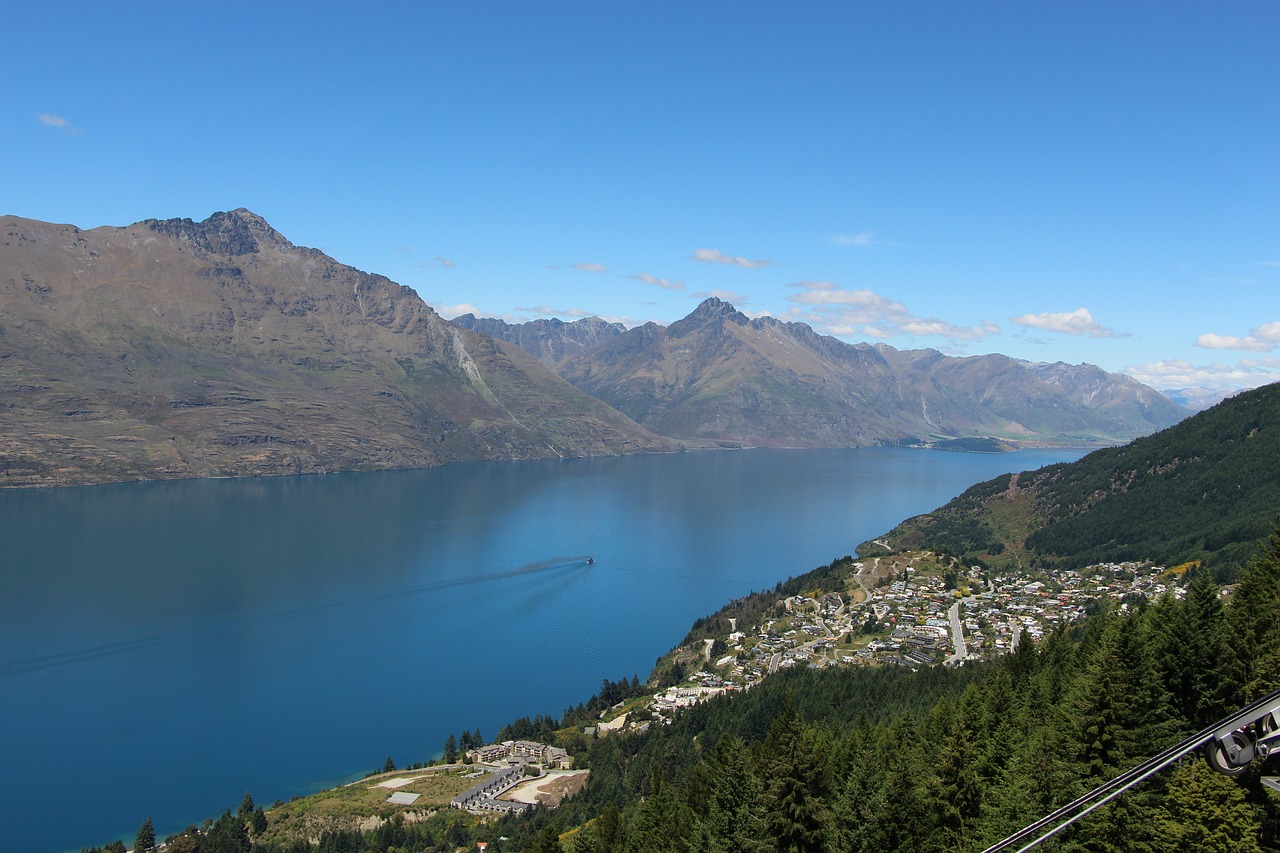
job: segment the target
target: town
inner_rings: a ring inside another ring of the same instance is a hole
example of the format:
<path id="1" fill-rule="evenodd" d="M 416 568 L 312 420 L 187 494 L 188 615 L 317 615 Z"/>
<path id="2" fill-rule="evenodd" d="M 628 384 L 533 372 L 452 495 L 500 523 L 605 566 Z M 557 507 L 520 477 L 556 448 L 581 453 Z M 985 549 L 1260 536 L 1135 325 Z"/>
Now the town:
<path id="1" fill-rule="evenodd" d="M 777 671 L 800 666 L 816 669 L 837 666 L 897 665 L 915 668 L 932 665 L 959 666 L 971 661 L 994 658 L 1017 649 L 1019 642 L 1036 642 L 1058 626 L 1083 618 L 1088 608 L 1107 598 L 1126 608 L 1137 597 L 1152 602 L 1168 594 L 1180 599 L 1186 592 L 1177 582 L 1187 566 L 1170 569 L 1144 562 L 1108 563 L 1084 568 L 995 578 L 980 566 L 960 567 L 953 558 L 926 552 L 911 552 L 851 561 L 849 573 L 835 589 L 816 589 L 778 599 L 758 624 L 747 625 L 730 616 L 727 633 L 681 647 L 667 656 L 676 672 L 692 673 L 643 700 L 623 703 L 587 733 L 598 736 L 625 730 L 642 730 L 653 722 L 668 722 L 679 709 L 734 690 L 746 690 Z"/>
<path id="2" fill-rule="evenodd" d="M 1121 609 L 1167 596 L 1184 597 L 1181 575 L 1191 566 L 1168 568 L 1144 562 L 1106 563 L 1079 569 L 996 575 L 981 566 L 963 565 L 953 557 L 921 551 L 835 561 L 828 571 L 812 573 L 774 591 L 755 593 L 698 622 L 715 630 L 695 628 L 685 642 L 659 660 L 650 680 L 651 685 L 576 727 L 556 733 L 557 745 L 510 739 L 486 745 L 478 740 L 457 756 L 462 761 L 386 772 L 305 799 L 392 804 L 417 821 L 446 806 L 481 818 L 523 812 L 535 807 L 554 808 L 587 785 L 589 769 L 573 769 L 572 742 L 643 731 L 672 721 L 682 709 L 734 691 L 746 691 L 783 669 L 861 666 L 959 666 L 1004 655 L 1082 617 L 1106 600 Z M 271 814 L 273 828 L 286 831 L 291 824 L 316 832 L 316 807 L 295 802 L 277 803 Z"/>
<path id="3" fill-rule="evenodd" d="M 587 738 L 609 737 L 671 722 L 681 709 L 733 691 L 746 691 L 774 673 L 795 667 L 882 666 L 960 666 L 1015 651 L 1022 642 L 1037 642 L 1057 627 L 1081 619 L 1089 608 L 1109 599 L 1121 608 L 1171 595 L 1180 599 L 1186 592 L 1178 582 L 1188 565 L 1169 569 L 1148 563 L 1106 563 L 1081 569 L 996 576 L 981 566 L 965 566 L 953 557 L 926 552 L 909 552 L 837 562 L 823 580 L 804 592 L 785 595 L 753 593 L 754 609 L 740 605 L 738 611 L 761 613 L 757 624 L 744 624 L 742 615 L 713 620 L 729 630 L 689 641 L 660 659 L 651 681 L 662 689 L 623 700 L 581 728 Z M 440 767 L 462 775 L 449 806 L 478 815 L 522 812 L 537 804 L 552 808 L 585 785 L 588 770 L 572 771 L 572 756 L 563 747 L 517 740 L 477 746 L 465 751 L 465 764 Z M 376 784 L 398 789 L 423 777 L 398 776 Z M 399 790 L 387 802 L 410 806 L 418 795 Z"/>

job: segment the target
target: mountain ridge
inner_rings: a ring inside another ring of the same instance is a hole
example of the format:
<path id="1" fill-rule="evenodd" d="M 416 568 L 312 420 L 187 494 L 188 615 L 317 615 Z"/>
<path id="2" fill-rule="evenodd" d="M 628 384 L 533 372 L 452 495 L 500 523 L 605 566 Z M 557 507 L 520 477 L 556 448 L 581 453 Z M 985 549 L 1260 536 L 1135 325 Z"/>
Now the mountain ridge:
<path id="1" fill-rule="evenodd" d="M 572 383 L 656 432 L 676 440 L 796 447 L 864 446 L 874 444 L 918 444 L 968 437 L 990 437 L 1010 442 L 1087 446 L 1120 443 L 1175 423 L 1191 413 L 1129 377 L 1089 365 L 1030 363 L 999 354 L 955 358 L 933 350 L 898 350 L 885 344 L 850 344 L 816 332 L 806 324 L 767 317 L 750 318 L 726 301 L 710 296 L 685 317 L 667 326 L 652 323 L 593 337 L 594 345 L 559 346 L 560 357 L 543 360 Z M 554 334 L 576 335 L 580 322 L 538 326 L 538 354 L 556 349 L 546 338 Z M 489 332 L 528 349 L 522 324 L 486 325 Z M 480 322 L 468 314 L 452 321 L 475 329 Z"/>
<path id="2" fill-rule="evenodd" d="M 316 249 L 295 246 L 255 213 L 243 209 L 215 214 L 200 223 L 184 218 L 87 229 L 0 216 L 0 485 L 57 485 L 199 476 L 253 475 L 418 467 L 475 459 L 522 459 L 671 450 L 670 444 L 565 383 L 517 347 L 446 323 L 410 288 L 340 263 Z"/>

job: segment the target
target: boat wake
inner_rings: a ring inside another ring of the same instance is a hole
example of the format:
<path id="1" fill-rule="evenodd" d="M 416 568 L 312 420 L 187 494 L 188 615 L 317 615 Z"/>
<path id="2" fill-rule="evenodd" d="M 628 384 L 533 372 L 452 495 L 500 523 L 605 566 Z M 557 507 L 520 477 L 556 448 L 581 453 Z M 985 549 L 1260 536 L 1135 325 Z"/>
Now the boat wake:
<path id="1" fill-rule="evenodd" d="M 193 636 L 234 625 L 249 625 L 343 611 L 440 591 L 475 586 L 539 574 L 551 577 L 574 572 L 586 568 L 594 562 L 593 557 L 585 556 L 555 557 L 529 563 L 510 569 L 385 590 L 374 594 L 296 607 L 249 612 L 235 611 L 187 621 L 175 630 L 121 637 L 101 644 L 9 660 L 0 660 L 0 676 L 37 672 L 55 667 L 75 664 L 147 648 L 182 637 Z"/>

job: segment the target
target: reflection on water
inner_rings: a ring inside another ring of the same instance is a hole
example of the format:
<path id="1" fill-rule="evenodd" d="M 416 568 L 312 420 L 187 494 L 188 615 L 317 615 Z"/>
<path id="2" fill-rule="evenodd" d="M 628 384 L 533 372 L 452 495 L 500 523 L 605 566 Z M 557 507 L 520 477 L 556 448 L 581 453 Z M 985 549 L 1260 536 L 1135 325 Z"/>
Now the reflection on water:
<path id="1" fill-rule="evenodd" d="M 852 451 L 761 451 L 453 466 L 421 471 L 0 492 L 0 754 L 6 756 L 2 795 L 22 821 L 9 821 L 4 849 L 63 850 L 128 837 L 148 814 L 162 835 L 236 805 L 247 788 L 265 804 L 382 764 L 389 753 L 401 764 L 429 758 L 452 732 L 479 727 L 488 738 L 516 716 L 559 712 L 587 698 L 607 678 L 645 676 L 657 656 L 679 641 L 693 620 L 731 599 L 851 552 L 857 543 L 996 474 L 1076 458 L 1077 452 L 1027 452 L 995 456 L 865 448 Z"/>

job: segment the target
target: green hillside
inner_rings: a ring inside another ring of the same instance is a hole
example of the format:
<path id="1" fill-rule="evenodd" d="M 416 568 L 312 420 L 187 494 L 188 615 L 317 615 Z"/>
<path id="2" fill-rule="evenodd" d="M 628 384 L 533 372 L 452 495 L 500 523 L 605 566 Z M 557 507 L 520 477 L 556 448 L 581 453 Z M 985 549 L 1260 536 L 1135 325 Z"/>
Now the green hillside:
<path id="1" fill-rule="evenodd" d="M 1098 562 L 1149 559 L 1169 565 L 1200 559 L 1208 566 L 1238 565 L 1275 522 L 1280 508 L 1280 385 L 1271 385 L 1241 394 L 1170 428 L 1119 447 L 1098 450 L 1078 461 L 979 483 L 940 509 L 908 520 L 880 539 L 894 549 L 931 548 L 979 557 L 997 566 L 1042 565 L 1076 567 Z M 868 542 L 858 548 L 865 556 L 880 547 Z"/>

